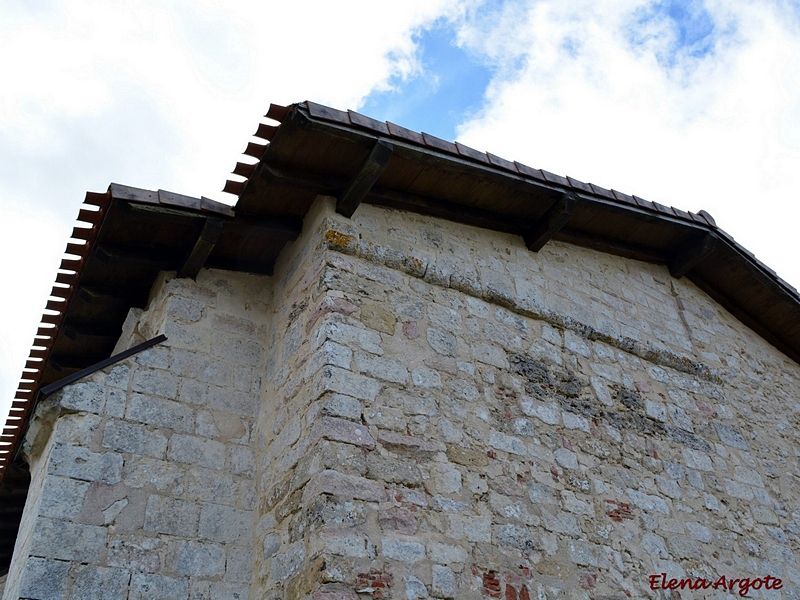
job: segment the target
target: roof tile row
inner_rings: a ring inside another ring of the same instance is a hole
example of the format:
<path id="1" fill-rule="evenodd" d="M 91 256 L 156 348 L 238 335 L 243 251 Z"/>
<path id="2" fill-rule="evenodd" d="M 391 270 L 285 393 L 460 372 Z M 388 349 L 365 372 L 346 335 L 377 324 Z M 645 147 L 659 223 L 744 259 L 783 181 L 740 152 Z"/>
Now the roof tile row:
<path id="1" fill-rule="evenodd" d="M 459 142 L 450 142 L 424 132 L 419 133 L 390 122 L 382 122 L 351 110 L 342 111 L 306 100 L 303 104 L 312 117 L 353 127 L 364 129 L 376 134 L 401 140 L 473 161 L 542 182 L 559 186 L 598 197 L 622 203 L 716 228 L 715 220 L 704 210 L 693 213 L 647 201 L 641 198 L 580 181 L 572 177 L 565 177 L 539 169 L 535 169 L 515 161 L 510 161 L 490 153 L 478 151 Z M 244 177 L 245 181 L 227 180 L 223 191 L 240 197 L 256 166 L 238 162 L 234 174 Z M 265 117 L 281 122 L 298 105 L 282 106 L 271 104 Z M 260 124 L 254 136 L 268 141 L 272 140 L 279 126 Z M 243 153 L 259 160 L 263 157 L 267 146 L 250 142 Z"/>

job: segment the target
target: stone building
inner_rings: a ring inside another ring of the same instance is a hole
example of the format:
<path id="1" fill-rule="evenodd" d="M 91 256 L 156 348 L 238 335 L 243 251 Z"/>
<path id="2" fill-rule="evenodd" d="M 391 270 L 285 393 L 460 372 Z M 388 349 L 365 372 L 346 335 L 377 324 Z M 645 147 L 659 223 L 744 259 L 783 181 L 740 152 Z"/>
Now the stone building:
<path id="1" fill-rule="evenodd" d="M 223 598 L 345 600 L 376 598 L 540 599 L 719 598 L 742 593 L 758 598 L 798 598 L 800 523 L 796 429 L 800 386 L 800 296 L 718 227 L 708 213 L 689 213 L 531 168 L 403 128 L 309 103 L 269 109 L 278 126 L 261 125 L 256 135 L 271 142 L 247 146 L 258 163 L 236 165 L 244 180 L 225 187 L 239 197 L 234 209 L 207 200 L 112 185 L 106 194 L 88 194 L 64 263 L 0 447 L 5 513 L 24 510 L 2 533 L 14 547 L 3 598 Z M 127 356 L 92 365 L 132 348 Z"/>

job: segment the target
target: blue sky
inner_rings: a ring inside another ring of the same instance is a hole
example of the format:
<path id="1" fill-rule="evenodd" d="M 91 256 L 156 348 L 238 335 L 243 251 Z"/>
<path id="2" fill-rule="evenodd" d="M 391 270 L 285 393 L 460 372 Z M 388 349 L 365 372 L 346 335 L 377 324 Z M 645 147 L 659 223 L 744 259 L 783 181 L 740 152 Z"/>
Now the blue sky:
<path id="1" fill-rule="evenodd" d="M 547 170 L 689 210 L 708 209 L 721 226 L 787 280 L 800 287 L 796 225 L 800 216 L 800 24 L 797 1 L 753 0 L 732 3 L 670 0 L 407 0 L 401 3 L 379 3 L 372 0 L 307 0 L 302 20 L 289 3 L 156 0 L 123 1 L 51 0 L 46 3 L 6 1 L 0 14 L 0 245 L 3 281 L 14 281 L 14 293 L 0 295 L 0 413 L 9 404 L 85 191 L 104 191 L 111 182 L 235 201 L 220 190 L 241 154 L 271 102 L 283 104 L 309 99 L 343 109 L 352 109 Z"/>
<path id="2" fill-rule="evenodd" d="M 411 37 L 417 48 L 418 71 L 407 77 L 393 76 L 388 83 L 391 89 L 373 91 L 364 100 L 359 110 L 379 120 L 390 121 L 416 131 L 429 133 L 448 140 L 455 140 L 457 126 L 468 116 L 476 115 L 483 105 L 485 91 L 491 80 L 494 69 L 479 56 L 457 45 L 457 29 L 453 23 L 442 18 L 426 28 L 414 33 Z"/>

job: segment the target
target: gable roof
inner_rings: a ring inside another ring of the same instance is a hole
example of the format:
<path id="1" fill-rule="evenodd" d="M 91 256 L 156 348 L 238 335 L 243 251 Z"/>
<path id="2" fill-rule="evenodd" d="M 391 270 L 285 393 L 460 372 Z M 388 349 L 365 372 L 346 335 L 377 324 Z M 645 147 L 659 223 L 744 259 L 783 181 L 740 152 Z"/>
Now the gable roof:
<path id="1" fill-rule="evenodd" d="M 106 194 L 89 193 L 77 220 L 90 226 L 74 228 L 72 237 L 84 243 L 70 243 L 59 274 L 17 392 L 1 440 L 9 445 L 0 447 L 0 478 L 16 457 L 40 388 L 110 356 L 130 307 L 144 305 L 157 272 L 172 269 L 182 276 L 195 276 L 202 266 L 270 275 L 284 244 L 299 235 L 303 217 L 319 193 L 338 198 L 337 210 L 349 216 L 363 202 L 430 215 L 472 225 L 521 235 L 533 251 L 553 239 L 635 259 L 668 265 L 674 277 L 686 276 L 734 315 L 792 359 L 800 363 L 800 294 L 718 227 L 707 212 L 692 213 L 540 170 L 350 111 L 345 112 L 308 102 L 285 107 L 272 105 L 266 116 L 278 125 L 260 124 L 255 135 L 267 143 L 249 143 L 244 153 L 259 160 L 254 164 L 238 163 L 234 172 L 245 180 L 227 182 L 224 190 L 239 196 L 234 208 L 203 198 L 193 198 L 160 190 L 156 192 L 112 184 Z"/>

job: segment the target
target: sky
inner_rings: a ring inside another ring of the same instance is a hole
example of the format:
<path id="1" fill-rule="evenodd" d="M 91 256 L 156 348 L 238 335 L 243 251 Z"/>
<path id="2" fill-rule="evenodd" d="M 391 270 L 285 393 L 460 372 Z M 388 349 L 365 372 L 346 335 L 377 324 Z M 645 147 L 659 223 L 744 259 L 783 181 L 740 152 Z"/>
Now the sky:
<path id="1" fill-rule="evenodd" d="M 151 0 L 121 1 L 0 0 L 0 282 L 0 417 L 4 420 L 86 190 L 103 193 L 111 182 L 213 198 L 231 204 L 236 198 L 220 191 L 244 149 L 270 105 L 309 100 L 370 115 L 530 165 L 687 210 L 708 210 L 721 227 L 794 286 L 800 287 L 798 224 L 800 175 L 800 0 L 605 0 L 406 0 L 398 2 L 308 0 L 300 5 L 274 1 Z"/>

